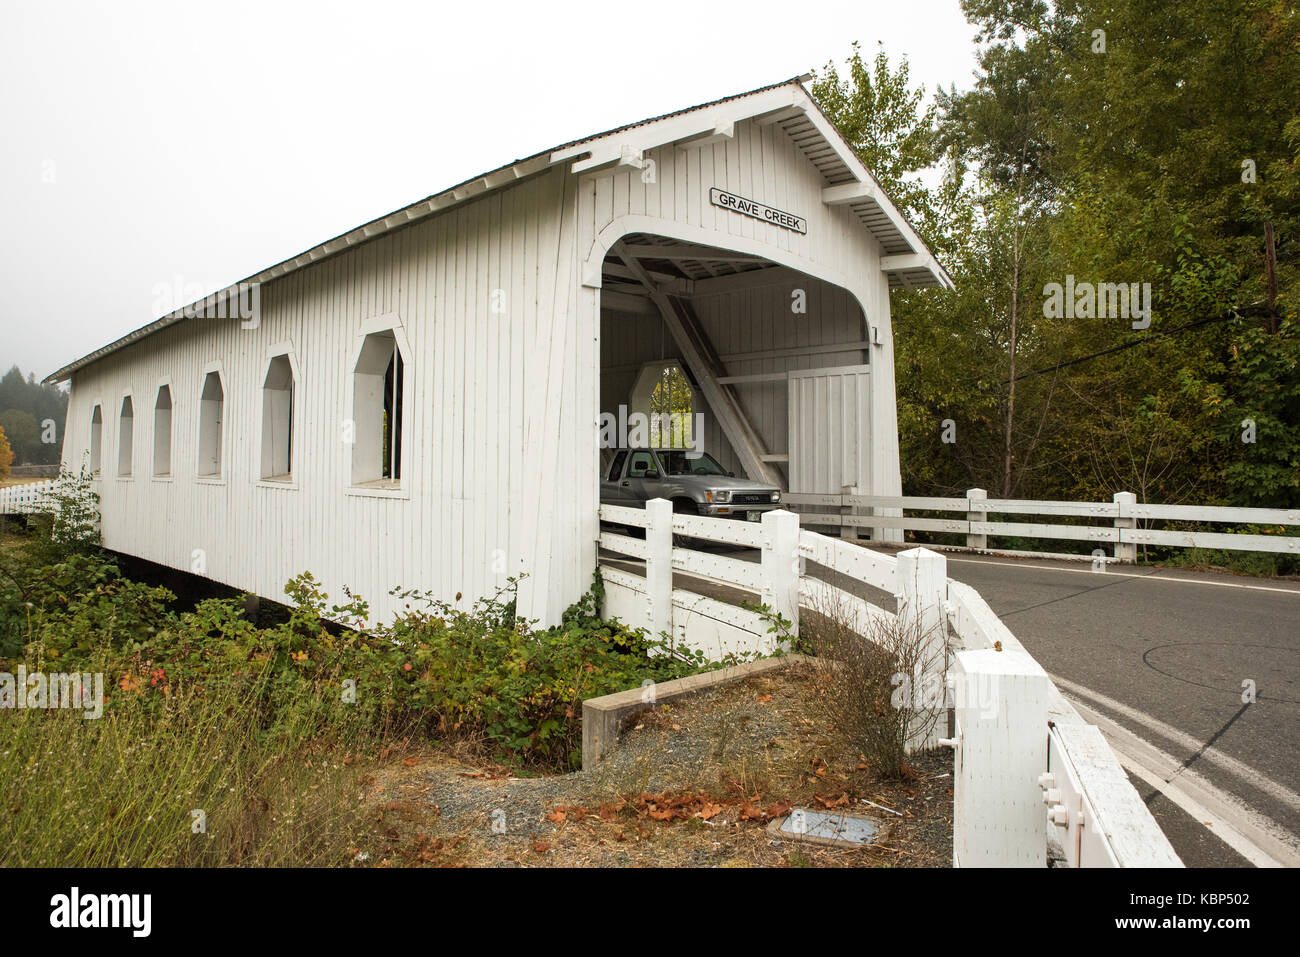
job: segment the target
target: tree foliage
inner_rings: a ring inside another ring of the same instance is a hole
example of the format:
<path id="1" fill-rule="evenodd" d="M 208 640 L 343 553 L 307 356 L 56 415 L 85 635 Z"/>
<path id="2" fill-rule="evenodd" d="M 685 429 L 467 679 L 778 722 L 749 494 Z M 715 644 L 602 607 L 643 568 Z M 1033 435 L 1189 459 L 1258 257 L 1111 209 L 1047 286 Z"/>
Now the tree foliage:
<path id="1" fill-rule="evenodd" d="M 813 93 L 922 232 L 955 280 L 956 290 L 902 290 L 892 295 L 905 493 L 949 494 L 976 486 L 1019 497 L 1107 499 L 1125 489 L 1148 501 L 1294 506 L 1300 487 L 1300 333 L 1296 318 L 1300 197 L 1300 18 L 1281 0 L 1219 0 L 1193 5 L 1164 5 L 1144 0 L 964 0 L 964 13 L 977 30 L 979 70 L 971 89 L 936 91 L 933 106 L 881 52 L 869 69 L 854 46 L 846 71 L 826 70 Z M 1108 312 L 1051 315 L 1044 307 L 1049 283 L 1066 284 L 1150 284 L 1150 323 Z M 956 423 L 956 442 L 943 442 L 945 419 Z M 1272 235 L 1276 262 L 1268 263 L 1266 232 Z"/>
<path id="2" fill-rule="evenodd" d="M 34 373 L 25 377 L 16 364 L 0 378 L 0 425 L 8 435 L 17 463 L 56 464 L 60 458 L 68 398 L 68 394 L 57 386 L 43 385 L 36 381 Z"/>

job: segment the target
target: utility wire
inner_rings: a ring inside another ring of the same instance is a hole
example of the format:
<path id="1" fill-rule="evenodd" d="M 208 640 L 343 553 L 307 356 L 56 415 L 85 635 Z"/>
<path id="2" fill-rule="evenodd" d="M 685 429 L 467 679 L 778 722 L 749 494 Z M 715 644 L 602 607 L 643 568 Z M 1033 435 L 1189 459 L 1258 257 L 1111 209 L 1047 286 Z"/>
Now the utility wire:
<path id="1" fill-rule="evenodd" d="M 1138 346 L 1148 344 L 1155 339 L 1171 335 L 1194 328 L 1244 317 L 1239 312 L 1234 311 L 1222 316 L 1201 320 L 1163 331 L 1097 352 L 1061 362 L 1053 366 L 1027 372 L 1017 376 L 1010 381 L 1018 381 L 1036 376 L 1055 372 L 1063 368 L 1079 364 L 1100 357 Z"/>

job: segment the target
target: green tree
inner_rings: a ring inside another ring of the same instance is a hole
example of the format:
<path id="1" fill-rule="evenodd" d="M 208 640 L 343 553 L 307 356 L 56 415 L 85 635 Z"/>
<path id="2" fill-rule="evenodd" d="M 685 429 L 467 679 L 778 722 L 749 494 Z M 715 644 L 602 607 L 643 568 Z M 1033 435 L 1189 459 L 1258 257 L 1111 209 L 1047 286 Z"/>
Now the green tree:
<path id="1" fill-rule="evenodd" d="M 39 426 L 35 418 L 27 412 L 17 409 L 8 409 L 0 413 L 0 427 L 8 437 L 17 463 L 35 462 L 41 447 L 41 435 Z"/>
<path id="2" fill-rule="evenodd" d="M 37 422 L 42 439 L 47 433 L 53 436 L 53 442 L 39 442 L 30 448 L 19 452 L 21 459 L 38 464 L 51 464 L 59 462 L 69 393 L 56 386 L 39 384 L 33 375 L 24 376 L 18 366 L 13 366 L 0 379 L 0 410 L 17 410 L 28 414 Z"/>
<path id="3" fill-rule="evenodd" d="M 693 424 L 693 398 L 690 382 L 677 364 L 664 366 L 659 380 L 650 394 L 651 431 L 650 444 L 656 447 L 683 448 L 691 444 Z M 667 435 L 663 430 L 667 425 Z"/>
<path id="4" fill-rule="evenodd" d="M 932 104 L 923 108 L 924 88 L 910 88 L 910 69 L 906 58 L 893 70 L 882 47 L 869 65 L 862 59 L 860 45 L 854 41 L 850 56 L 845 60 L 843 77 L 833 61 L 827 63 L 820 74 L 815 73 L 810 92 L 904 214 L 919 223 L 923 234 L 942 231 L 935 218 L 934 199 L 918 175 L 937 163 L 936 107 Z"/>
<path id="5" fill-rule="evenodd" d="M 828 70 L 813 88 L 820 102 L 911 216 L 953 276 L 957 290 L 896 291 L 892 297 L 905 491 L 943 493 L 977 485 L 1029 498 L 1106 497 L 1123 487 L 1152 500 L 1292 506 L 1300 483 L 1297 390 L 1297 229 L 1300 217 L 1300 20 L 1283 0 L 1216 0 L 1189 6 L 1142 0 L 964 0 L 964 11 L 977 30 L 979 73 L 971 89 L 937 91 L 934 111 L 880 55 L 871 66 L 855 55 L 842 73 Z M 1134 328 L 1127 315 L 1046 315 L 1046 283 L 1149 283 L 1150 321 Z M 942 420 L 957 423 L 957 443 L 940 443 Z"/>

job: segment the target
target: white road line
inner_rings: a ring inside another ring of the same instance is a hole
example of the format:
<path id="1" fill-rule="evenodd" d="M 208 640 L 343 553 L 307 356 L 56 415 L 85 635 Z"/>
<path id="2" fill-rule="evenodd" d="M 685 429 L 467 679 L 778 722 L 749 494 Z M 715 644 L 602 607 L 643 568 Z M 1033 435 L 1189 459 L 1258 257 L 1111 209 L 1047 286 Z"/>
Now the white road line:
<path id="1" fill-rule="evenodd" d="M 1257 867 L 1283 867 L 1283 863 L 1270 856 L 1233 827 L 1225 820 L 1191 798 L 1177 785 L 1164 781 L 1158 776 L 1130 757 L 1110 740 L 1110 746 L 1124 768 L 1165 796 L 1176 806 L 1211 829 L 1212 833 L 1244 858 Z"/>
<path id="2" fill-rule="evenodd" d="M 1164 583 L 1176 583 L 1283 593 L 1300 597 L 1300 589 L 1286 588 L 1173 577 L 1161 577 L 1158 573 L 1144 574 L 1109 571 L 1095 572 L 1090 569 L 1070 568 L 1036 565 L 1014 562 L 1002 562 L 948 557 L 948 562 L 956 562 L 1023 569 L 1034 569 L 1088 575 L 1131 578 Z"/>
<path id="3" fill-rule="evenodd" d="M 1156 718 L 1097 692 L 1051 674 L 1051 680 L 1063 691 L 1076 698 L 1082 698 L 1136 723 L 1194 753 L 1202 750 L 1203 743 L 1191 735 Z M 1257 770 L 1213 747 L 1207 747 L 1198 759 L 1211 764 L 1295 811 L 1300 813 L 1300 794 L 1282 784 L 1267 777 Z"/>
<path id="4" fill-rule="evenodd" d="M 1207 827 L 1207 831 L 1257 866 L 1300 867 L 1300 845 L 1296 837 L 1276 822 L 1247 806 L 1241 799 L 1218 788 L 1195 771 L 1183 768 L 1180 762 L 1104 714 L 1093 710 L 1080 701 L 1074 699 L 1073 703 L 1082 718 L 1099 728 L 1124 767 L 1164 795 L 1174 804 Z"/>

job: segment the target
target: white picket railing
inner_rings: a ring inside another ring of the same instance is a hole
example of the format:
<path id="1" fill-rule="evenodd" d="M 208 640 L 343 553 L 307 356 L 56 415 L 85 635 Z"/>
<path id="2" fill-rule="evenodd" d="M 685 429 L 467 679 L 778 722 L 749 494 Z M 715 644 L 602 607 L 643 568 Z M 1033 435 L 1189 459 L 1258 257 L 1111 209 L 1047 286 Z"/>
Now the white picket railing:
<path id="1" fill-rule="evenodd" d="M 57 483 L 54 479 L 17 485 L 0 488 L 0 515 L 10 515 L 25 514 L 49 509 L 47 497 L 54 490 Z"/>
<path id="2" fill-rule="evenodd" d="M 1109 560 L 1135 561 L 1139 544 L 1300 554 L 1300 536 L 1293 533 L 1300 524 L 1300 508 L 1289 509 L 1139 504 L 1132 492 L 1115 493 L 1112 503 L 991 499 L 983 489 L 970 489 L 964 497 L 875 496 L 854 494 L 851 489 L 842 494 L 784 493 L 783 502 L 798 509 L 805 524 L 840 528 L 845 535 L 856 535 L 856 529 L 869 529 L 874 539 L 883 530 L 911 530 L 965 535 L 965 548 L 1015 554 L 1043 554 L 988 548 L 988 538 L 998 536 L 1047 540 L 1083 541 L 1113 548 Z M 1291 535 L 1138 527 L 1149 521 L 1229 525 L 1283 526 L 1294 530 Z M 1071 524 L 1013 521 L 988 521 L 990 515 L 1098 519 L 1102 524 Z M 959 512 L 961 517 L 945 518 L 907 516 L 906 511 Z M 1070 554 L 1063 557 L 1084 558 L 1090 557 Z"/>
<path id="3" fill-rule="evenodd" d="M 760 523 L 673 514 L 671 503 L 654 499 L 643 509 L 601 505 L 601 521 L 647 530 L 644 540 L 608 530 L 599 533 L 602 550 L 645 562 L 645 577 L 614 567 L 608 555 L 600 563 L 606 591 L 604 614 L 719 658 L 730 652 L 776 652 L 781 638 L 770 630 L 770 618 L 735 604 L 673 586 L 674 570 L 750 594 L 789 622 L 792 636 L 798 634 L 800 608 L 830 608 L 861 633 L 873 617 L 919 621 L 921 632 L 946 645 L 946 655 L 922 656 L 947 672 L 932 676 L 949 689 L 955 731 L 950 739 L 942 728 L 911 746 L 947 745 L 954 749 L 954 864 L 961 866 L 1045 866 L 1050 845 L 1069 866 L 1182 866 L 1180 861 L 1097 729 L 1084 722 L 1043 670 L 973 588 L 947 578 L 944 555 L 921 547 L 890 556 L 799 527 L 800 516 L 783 510 L 766 513 Z M 674 535 L 761 550 L 758 563 L 673 544 Z M 841 576 L 895 599 L 894 612 L 845 587 Z"/>

